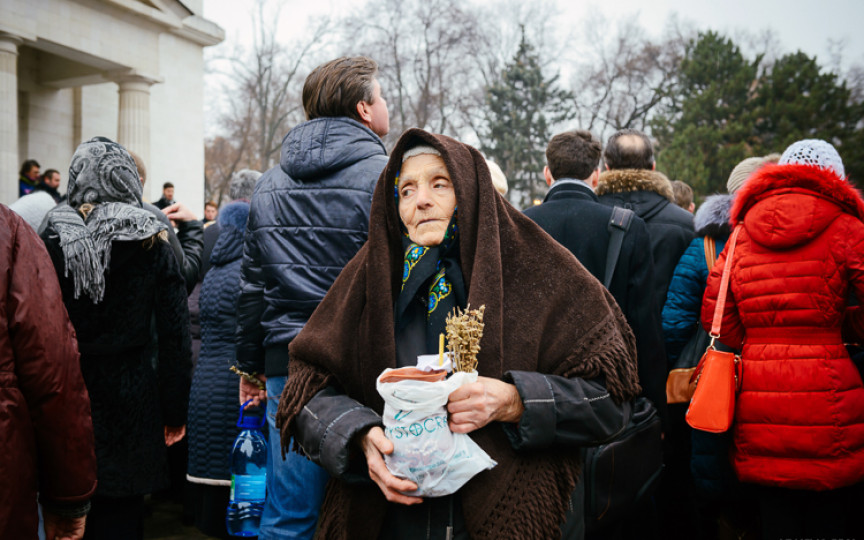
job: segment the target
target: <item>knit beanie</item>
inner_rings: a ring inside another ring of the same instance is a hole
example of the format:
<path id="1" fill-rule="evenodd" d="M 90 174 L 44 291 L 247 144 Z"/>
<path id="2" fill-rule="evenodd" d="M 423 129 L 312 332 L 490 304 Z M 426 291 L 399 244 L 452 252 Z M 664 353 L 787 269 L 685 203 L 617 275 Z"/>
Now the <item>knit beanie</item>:
<path id="1" fill-rule="evenodd" d="M 845 170 L 842 160 L 834 146 L 824 140 L 814 139 L 806 139 L 794 143 L 786 149 L 779 160 L 778 164 L 792 164 L 813 165 L 823 169 L 829 169 L 836 173 L 839 177 L 845 177 Z"/>
<path id="2" fill-rule="evenodd" d="M 751 157 L 745 159 L 736 165 L 731 172 L 726 184 L 728 193 L 733 194 L 739 190 L 750 176 L 765 163 L 764 157 Z"/>

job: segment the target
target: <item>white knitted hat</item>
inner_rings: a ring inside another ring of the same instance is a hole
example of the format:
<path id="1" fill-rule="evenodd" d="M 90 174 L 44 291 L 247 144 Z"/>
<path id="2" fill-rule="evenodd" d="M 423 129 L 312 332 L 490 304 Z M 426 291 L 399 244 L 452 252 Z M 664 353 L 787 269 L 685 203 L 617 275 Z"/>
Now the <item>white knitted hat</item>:
<path id="1" fill-rule="evenodd" d="M 814 139 L 806 139 L 794 143 L 786 149 L 779 160 L 778 164 L 793 164 L 814 165 L 824 169 L 831 169 L 841 177 L 845 177 L 845 170 L 842 160 L 834 146 L 824 140 Z"/>

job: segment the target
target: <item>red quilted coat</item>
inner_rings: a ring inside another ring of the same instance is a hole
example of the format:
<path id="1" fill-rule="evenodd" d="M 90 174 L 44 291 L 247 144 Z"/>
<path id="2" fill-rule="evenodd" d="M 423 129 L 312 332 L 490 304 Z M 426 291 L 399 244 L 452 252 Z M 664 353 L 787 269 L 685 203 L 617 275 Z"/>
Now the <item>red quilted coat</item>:
<path id="1" fill-rule="evenodd" d="M 830 171 L 803 165 L 769 165 L 759 170 L 738 193 L 731 215 L 732 225 L 743 224 L 733 258 L 729 292 L 721 329 L 721 342 L 743 350 L 743 383 L 736 404 L 732 458 L 737 475 L 742 482 L 810 490 L 828 490 L 864 481 L 864 389 L 860 375 L 847 353 L 841 333 L 844 315 L 854 318 L 859 312 L 847 308 L 850 291 L 864 304 L 864 201 L 853 187 Z M 726 254 L 724 250 L 710 274 L 703 303 L 702 322 L 706 329 L 710 329 Z"/>

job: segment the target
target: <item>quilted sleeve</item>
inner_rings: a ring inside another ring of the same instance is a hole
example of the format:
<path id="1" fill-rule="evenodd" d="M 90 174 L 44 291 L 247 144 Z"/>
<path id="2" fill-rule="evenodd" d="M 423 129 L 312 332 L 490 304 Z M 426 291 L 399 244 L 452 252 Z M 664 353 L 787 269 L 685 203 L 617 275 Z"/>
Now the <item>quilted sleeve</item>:
<path id="1" fill-rule="evenodd" d="M 845 235 L 846 252 L 845 256 L 850 290 L 856 297 L 859 305 L 847 308 L 843 323 L 843 335 L 846 342 L 864 343 L 864 311 L 861 307 L 864 303 L 864 223 L 857 220 L 849 220 L 850 225 Z"/>
<path id="2" fill-rule="evenodd" d="M 670 364 L 674 364 L 681 351 L 693 334 L 699 322 L 700 312 L 705 285 L 707 270 L 704 252 L 704 238 L 696 238 L 690 244 L 675 269 L 662 312 L 662 325 L 668 360 Z"/>

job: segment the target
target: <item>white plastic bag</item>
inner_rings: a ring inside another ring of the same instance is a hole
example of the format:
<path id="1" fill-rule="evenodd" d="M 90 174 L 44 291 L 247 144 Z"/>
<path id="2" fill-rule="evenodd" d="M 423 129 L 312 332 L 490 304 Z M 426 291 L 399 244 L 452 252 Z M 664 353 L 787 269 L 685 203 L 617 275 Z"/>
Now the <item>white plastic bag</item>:
<path id="1" fill-rule="evenodd" d="M 378 378 L 375 386 L 385 402 L 383 419 L 385 435 L 394 445 L 394 453 L 384 456 L 389 471 L 395 476 L 409 480 L 417 484 L 418 490 L 405 495 L 425 497 L 437 497 L 455 493 L 477 473 L 495 466 L 496 462 L 466 434 L 452 433 L 448 427 L 446 405 L 449 394 L 459 387 L 476 381 L 477 373 L 457 372 L 447 379 L 437 382 L 405 380 L 392 383 L 381 383 L 381 377 L 392 370 L 387 368 Z"/>

